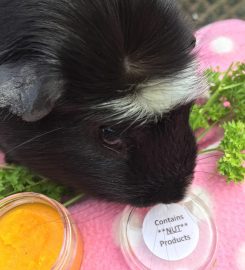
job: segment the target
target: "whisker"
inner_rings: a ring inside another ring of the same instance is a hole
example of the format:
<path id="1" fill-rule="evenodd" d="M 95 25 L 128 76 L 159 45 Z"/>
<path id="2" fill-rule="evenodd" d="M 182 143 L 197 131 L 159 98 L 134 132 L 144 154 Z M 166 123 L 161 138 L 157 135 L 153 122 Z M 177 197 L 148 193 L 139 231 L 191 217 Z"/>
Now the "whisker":
<path id="1" fill-rule="evenodd" d="M 205 163 L 205 160 L 197 163 L 198 166 L 203 165 L 210 165 L 217 164 L 217 161 L 211 160 L 207 160 Z"/>
<path id="2" fill-rule="evenodd" d="M 216 173 L 212 172 L 214 173 L 210 172 L 202 171 L 195 171 L 195 173 L 204 173 L 209 174 L 214 176 L 218 176 L 220 174 Z"/>
<path id="3" fill-rule="evenodd" d="M 104 147 L 118 154 L 120 154 L 120 152 L 115 149 L 112 148 L 105 144 L 103 144 Z"/>
<path id="4" fill-rule="evenodd" d="M 40 135 L 38 135 L 32 138 L 27 140 L 11 149 L 7 152 L 5 153 L 8 154 L 13 151 L 20 148 L 21 147 L 37 139 L 49 134 L 54 132 L 58 130 L 60 130 L 63 128 L 58 128 L 54 129 L 50 131 L 44 133 Z"/>
<path id="5" fill-rule="evenodd" d="M 83 224 L 94 220 L 102 217 L 106 216 L 112 212 L 113 212 L 113 215 L 116 215 L 123 211 L 123 209 L 124 208 L 120 207 L 118 209 L 116 205 L 108 205 L 108 207 L 101 209 L 99 213 L 93 214 L 90 213 L 89 218 L 87 218 L 80 222 L 73 222 L 76 224 Z M 84 208 L 80 210 L 76 211 L 71 211 L 71 214 L 74 215 L 80 214 L 80 215 L 84 213 L 91 208 L 91 205 L 89 205 Z"/>
<path id="6" fill-rule="evenodd" d="M 208 181 L 212 179 L 216 176 L 218 175 L 216 174 L 207 173 L 207 179 L 204 181 Z"/>
<path id="7" fill-rule="evenodd" d="M 219 157 L 222 155 L 220 154 L 214 154 L 210 155 L 200 158 L 197 158 L 197 161 L 208 159 L 208 158 Z M 200 157 L 200 155 L 198 156 Z"/>

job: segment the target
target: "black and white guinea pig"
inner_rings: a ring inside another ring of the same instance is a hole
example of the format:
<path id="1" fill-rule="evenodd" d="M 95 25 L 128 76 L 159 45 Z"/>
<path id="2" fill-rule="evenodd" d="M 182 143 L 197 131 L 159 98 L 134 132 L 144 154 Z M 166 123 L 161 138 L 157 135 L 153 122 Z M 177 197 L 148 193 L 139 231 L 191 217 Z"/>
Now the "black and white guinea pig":
<path id="1" fill-rule="evenodd" d="M 192 179 L 197 152 L 196 142 L 188 122 L 190 110 L 193 103 L 204 92 L 198 71 L 196 58 L 194 53 L 195 41 L 192 29 L 183 17 L 174 0 L 0 0 L 0 144 L 8 160 L 21 164 L 46 177 L 102 199 L 141 206 L 163 203 L 177 202 L 183 198 Z"/>

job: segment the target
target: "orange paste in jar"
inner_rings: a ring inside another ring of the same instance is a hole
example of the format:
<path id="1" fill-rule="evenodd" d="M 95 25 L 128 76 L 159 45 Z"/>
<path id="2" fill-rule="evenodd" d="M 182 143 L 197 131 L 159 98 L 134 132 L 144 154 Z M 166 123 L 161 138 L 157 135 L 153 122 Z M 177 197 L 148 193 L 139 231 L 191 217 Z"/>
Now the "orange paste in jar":
<path id="1" fill-rule="evenodd" d="M 57 210 L 48 205 L 40 203 L 28 203 L 16 207 L 4 214 L 0 218 L 0 269 L 9 270 L 51 270 L 53 265 L 55 264 L 59 256 L 62 247 L 64 236 L 64 225 L 62 219 Z"/>

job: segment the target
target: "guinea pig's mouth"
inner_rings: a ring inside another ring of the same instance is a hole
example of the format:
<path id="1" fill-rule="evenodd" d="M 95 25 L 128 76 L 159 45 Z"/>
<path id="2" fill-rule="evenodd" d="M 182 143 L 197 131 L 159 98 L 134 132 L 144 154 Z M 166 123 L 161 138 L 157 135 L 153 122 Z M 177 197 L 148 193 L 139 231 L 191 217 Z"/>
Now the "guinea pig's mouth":
<path id="1" fill-rule="evenodd" d="M 149 207 L 153 206 L 157 204 L 167 204 L 178 203 L 185 199 L 186 195 L 187 197 L 188 192 L 183 192 L 185 193 L 171 194 L 173 195 L 164 196 L 161 198 L 157 200 L 153 197 L 155 196 L 149 197 L 151 196 L 147 197 L 136 198 L 129 201 L 129 205 L 136 207 L 142 208 L 143 207 Z"/>
<path id="2" fill-rule="evenodd" d="M 190 194 L 191 190 L 191 185 L 193 178 L 193 174 L 189 175 L 191 176 L 186 177 L 185 182 L 185 183 L 186 184 L 180 183 L 177 189 L 171 188 L 167 193 L 166 190 L 163 192 L 159 191 L 148 193 L 148 195 L 140 196 L 133 198 L 129 200 L 128 204 L 134 207 L 138 207 L 140 208 L 145 207 L 149 207 L 153 206 L 157 204 L 169 204 L 178 203 L 182 201 Z"/>

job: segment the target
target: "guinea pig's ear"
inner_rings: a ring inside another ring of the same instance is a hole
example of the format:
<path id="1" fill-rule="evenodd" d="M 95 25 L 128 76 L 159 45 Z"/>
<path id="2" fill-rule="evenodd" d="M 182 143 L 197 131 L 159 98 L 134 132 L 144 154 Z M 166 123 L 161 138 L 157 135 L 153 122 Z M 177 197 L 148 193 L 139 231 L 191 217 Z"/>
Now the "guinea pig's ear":
<path id="1" fill-rule="evenodd" d="M 8 108 L 10 112 L 20 117 L 24 120 L 30 122 L 39 120 L 48 114 L 52 109 L 56 101 L 58 100 L 62 93 L 62 81 L 57 74 L 46 69 L 42 66 L 37 67 L 29 64 L 18 66 L 17 67 L 9 64 L 0 66 L 0 108 Z"/>

